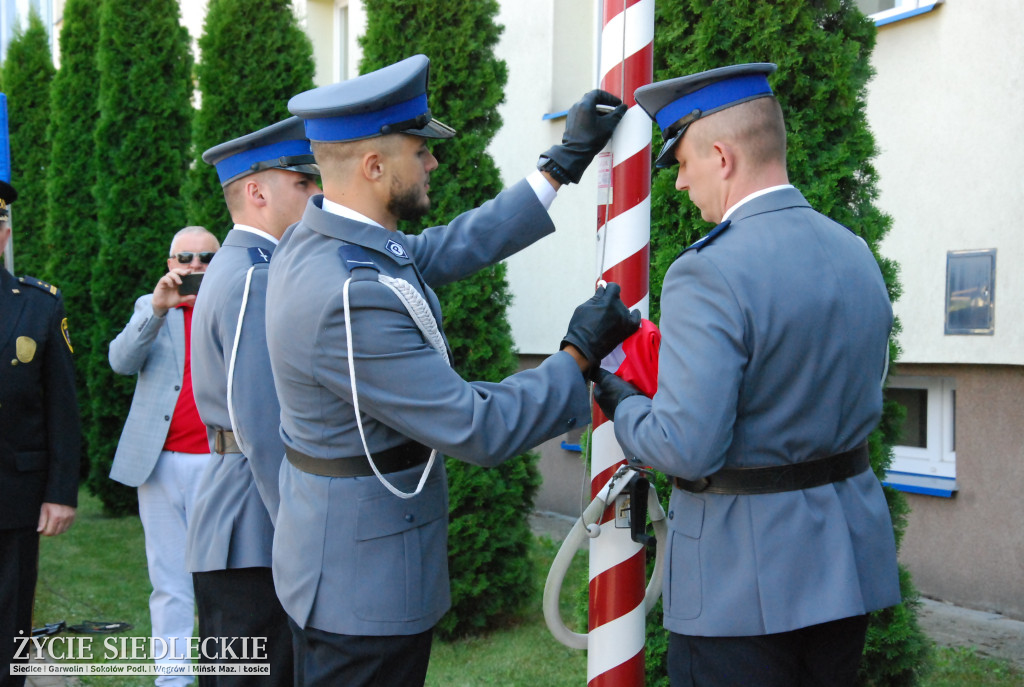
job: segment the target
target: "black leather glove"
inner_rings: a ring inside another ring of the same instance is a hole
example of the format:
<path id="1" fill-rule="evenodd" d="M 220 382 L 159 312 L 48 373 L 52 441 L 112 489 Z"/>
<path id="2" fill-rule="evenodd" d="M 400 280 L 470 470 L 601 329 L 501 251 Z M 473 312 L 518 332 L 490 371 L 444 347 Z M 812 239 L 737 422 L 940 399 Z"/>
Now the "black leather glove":
<path id="1" fill-rule="evenodd" d="M 576 347 L 592 365 L 596 365 L 622 342 L 640 327 L 641 317 L 639 310 L 628 311 L 619 296 L 621 289 L 617 283 L 612 282 L 605 286 L 599 287 L 592 297 L 576 308 L 568 326 L 568 330 L 561 343 L 560 350 L 569 344 Z"/>
<path id="2" fill-rule="evenodd" d="M 579 182 L 584 172 L 593 159 L 604 147 L 628 108 L 619 98 L 603 90 L 593 90 L 587 94 L 569 110 L 561 145 L 553 146 L 541 156 L 538 167 L 552 175 L 556 180 L 563 184 Z M 599 110 L 598 105 L 612 106 L 610 111 Z"/>
<path id="3" fill-rule="evenodd" d="M 598 368 L 592 375 L 594 382 L 593 395 L 596 402 L 608 419 L 614 421 L 614 414 L 617 407 L 622 400 L 631 396 L 642 395 L 641 391 L 635 386 L 603 368 Z"/>

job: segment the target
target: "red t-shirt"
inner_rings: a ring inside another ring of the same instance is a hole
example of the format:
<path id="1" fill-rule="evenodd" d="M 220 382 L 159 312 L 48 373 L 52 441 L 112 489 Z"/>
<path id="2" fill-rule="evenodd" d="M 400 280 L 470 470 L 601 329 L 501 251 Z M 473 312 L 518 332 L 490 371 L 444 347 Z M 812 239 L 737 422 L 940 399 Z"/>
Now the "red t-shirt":
<path id="1" fill-rule="evenodd" d="M 190 354 L 190 339 L 193 308 L 189 305 L 181 305 L 184 317 L 185 347 L 184 373 L 181 387 L 164 446 L 164 450 L 184 453 L 197 454 L 209 453 L 210 451 L 205 425 L 200 418 L 194 399 L 191 375 Z"/>

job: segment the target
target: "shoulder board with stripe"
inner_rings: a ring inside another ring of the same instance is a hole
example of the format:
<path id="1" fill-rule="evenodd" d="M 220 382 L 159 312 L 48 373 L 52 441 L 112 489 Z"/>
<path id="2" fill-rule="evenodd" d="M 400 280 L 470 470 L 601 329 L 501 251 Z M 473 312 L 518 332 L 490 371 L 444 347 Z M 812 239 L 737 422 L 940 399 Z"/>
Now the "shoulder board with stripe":
<path id="1" fill-rule="evenodd" d="M 346 268 L 351 273 L 354 269 L 365 268 L 371 269 L 379 273 L 380 269 L 373 261 L 371 256 L 367 250 L 360 246 L 353 244 L 344 244 L 338 248 L 338 254 Z"/>
<path id="2" fill-rule="evenodd" d="M 726 220 L 713 228 L 709 233 L 680 252 L 680 256 L 692 250 L 698 252 L 709 245 L 730 226 L 732 220 Z"/>
<path id="3" fill-rule="evenodd" d="M 47 283 L 34 277 L 25 275 L 18 278 L 19 282 L 27 286 L 31 286 L 46 292 L 54 296 L 60 295 L 58 287 Z"/>

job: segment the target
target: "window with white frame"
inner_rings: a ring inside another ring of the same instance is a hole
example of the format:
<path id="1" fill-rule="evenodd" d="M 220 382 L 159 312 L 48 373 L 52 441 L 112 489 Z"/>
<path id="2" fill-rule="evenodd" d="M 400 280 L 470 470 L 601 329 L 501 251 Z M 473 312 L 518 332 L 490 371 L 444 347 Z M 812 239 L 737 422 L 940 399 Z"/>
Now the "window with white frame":
<path id="1" fill-rule="evenodd" d="M 335 82 L 349 79 L 349 48 L 348 44 L 350 31 L 349 22 L 349 11 L 348 0 L 336 0 L 335 9 L 334 36 L 334 48 Z"/>
<path id="2" fill-rule="evenodd" d="M 886 398 L 900 403 L 906 410 L 906 417 L 903 423 L 901 434 L 894 447 L 894 457 L 886 477 L 885 484 L 910 492 L 950 497 L 956 489 L 956 441 L 955 428 L 956 406 L 956 380 L 949 378 L 892 375 L 885 393 Z"/>
<path id="3" fill-rule="evenodd" d="M 900 19 L 906 18 L 930 11 L 943 0 L 855 0 L 857 7 L 878 24 L 883 24 Z"/>

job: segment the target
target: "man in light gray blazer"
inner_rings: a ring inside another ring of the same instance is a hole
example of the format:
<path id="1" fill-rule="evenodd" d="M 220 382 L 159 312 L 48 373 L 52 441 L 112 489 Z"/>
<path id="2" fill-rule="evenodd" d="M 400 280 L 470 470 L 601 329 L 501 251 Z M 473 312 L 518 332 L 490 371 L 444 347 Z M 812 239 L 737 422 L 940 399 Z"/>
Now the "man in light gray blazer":
<path id="1" fill-rule="evenodd" d="M 201 480 L 196 506 L 189 524 L 187 557 L 194 581 L 200 637 L 263 637 L 271 675 L 201 676 L 200 684 L 291 685 L 293 676 L 291 635 L 286 616 L 275 592 L 271 568 L 273 525 L 279 502 L 278 477 L 285 450 L 279 432 L 280 415 L 266 343 L 265 310 L 267 274 L 274 248 L 289 225 L 299 220 L 309 197 L 318 192 L 316 169 L 301 119 L 294 117 L 206 150 L 202 159 L 216 167 L 234 225 L 203 279 L 202 296 L 197 302 L 192 337 L 195 403 L 206 426 L 213 456 Z M 232 662 L 223 655 L 215 662 Z"/>
<path id="2" fill-rule="evenodd" d="M 601 373 L 594 393 L 630 460 L 673 475 L 664 595 L 666 628 L 670 630 L 669 671 L 672 685 L 854 686 L 870 612 L 901 602 L 891 520 L 881 486 L 869 466 L 865 441 L 880 419 L 892 311 L 880 270 L 865 241 L 817 212 L 787 180 L 784 118 L 766 79 L 774 64 L 733 65 L 644 87 L 636 91 L 637 102 L 660 124 L 667 142 L 658 164 L 679 164 L 676 188 L 687 192 L 706 220 L 719 223 L 707 236 L 683 252 L 668 270 L 663 285 L 658 390 L 652 400 L 610 373 Z"/>
<path id="3" fill-rule="evenodd" d="M 500 383 L 467 382 L 453 370 L 434 287 L 462 278 L 517 251 L 555 230 L 546 209 L 559 185 L 550 171 L 537 172 L 478 208 L 415 236 L 396 231 L 399 220 L 420 218 L 429 208 L 429 175 L 438 165 L 425 140 L 455 135 L 450 128 L 433 119 L 427 107 L 427 57 L 419 55 L 358 78 L 300 94 L 290 101 L 289 110 L 303 118 L 321 172 L 325 194 L 311 199 L 300 222 L 285 234 L 271 261 L 267 298 L 267 338 L 279 402 L 287 461 L 282 466 L 273 560 L 275 584 L 295 633 L 297 671 L 304 685 L 422 685 L 428 666 L 432 628 L 450 604 L 447 562 L 447 487 L 443 459 L 430 449 L 484 466 L 496 464 L 589 419 L 588 391 L 582 374 L 637 327 L 612 286 L 578 309 L 564 347 L 537 368 L 514 375 Z M 595 90 L 571 110 L 564 139 L 572 142 L 545 155 L 573 182 L 609 138 L 625 109 L 614 96 Z"/>
<path id="4" fill-rule="evenodd" d="M 138 489 L 140 517 L 144 528 L 149 576 L 154 589 L 149 600 L 153 635 L 175 645 L 174 655 L 184 655 L 194 626 L 194 602 L 191 577 L 184 564 L 187 524 L 192 512 L 200 476 L 210 457 L 205 431 L 193 399 L 188 340 L 195 294 L 181 293 L 184 276 L 203 272 L 219 247 L 216 237 L 202 227 L 185 227 L 174 236 L 167 262 L 168 272 L 158 282 L 153 292 L 137 299 L 131 320 L 109 346 L 109 359 L 112 369 L 119 374 L 138 376 L 131 406 L 113 461 L 110 478 Z M 192 676 L 162 675 L 156 678 L 156 685 L 179 685 L 192 683 Z M 185 663 L 170 657 L 156 661 L 158 665 Z"/>

